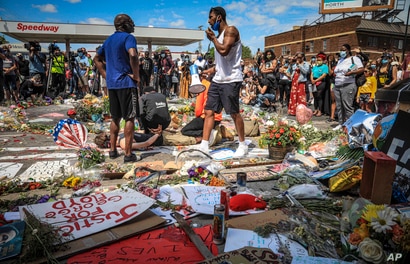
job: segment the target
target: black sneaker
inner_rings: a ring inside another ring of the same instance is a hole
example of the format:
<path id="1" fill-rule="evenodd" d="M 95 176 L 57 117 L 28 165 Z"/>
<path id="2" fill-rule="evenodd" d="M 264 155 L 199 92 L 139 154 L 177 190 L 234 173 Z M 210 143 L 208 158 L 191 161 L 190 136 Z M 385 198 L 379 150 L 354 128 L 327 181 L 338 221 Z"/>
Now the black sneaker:
<path id="1" fill-rule="evenodd" d="M 110 159 L 114 159 L 120 156 L 117 150 L 113 150 L 115 151 L 109 151 L 109 155 Z"/>
<path id="2" fill-rule="evenodd" d="M 124 163 L 133 162 L 139 161 L 141 158 L 136 156 L 134 153 L 128 156 L 124 156 Z"/>

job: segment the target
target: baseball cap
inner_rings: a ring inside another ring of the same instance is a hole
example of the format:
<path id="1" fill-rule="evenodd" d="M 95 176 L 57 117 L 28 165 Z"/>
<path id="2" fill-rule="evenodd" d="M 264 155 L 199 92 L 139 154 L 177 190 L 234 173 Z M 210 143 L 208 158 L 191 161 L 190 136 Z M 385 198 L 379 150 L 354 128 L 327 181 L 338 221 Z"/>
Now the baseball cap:
<path id="1" fill-rule="evenodd" d="M 16 56 L 18 57 L 23 56 L 22 53 L 17 53 Z"/>

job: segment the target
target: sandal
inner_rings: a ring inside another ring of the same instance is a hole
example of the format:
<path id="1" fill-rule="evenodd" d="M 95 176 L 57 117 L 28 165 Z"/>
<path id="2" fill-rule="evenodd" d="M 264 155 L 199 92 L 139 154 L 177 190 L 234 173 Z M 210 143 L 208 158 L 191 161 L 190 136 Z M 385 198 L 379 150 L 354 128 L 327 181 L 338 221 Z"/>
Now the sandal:
<path id="1" fill-rule="evenodd" d="M 319 117 L 323 116 L 322 115 L 322 114 L 319 110 L 318 113 L 314 116 Z"/>

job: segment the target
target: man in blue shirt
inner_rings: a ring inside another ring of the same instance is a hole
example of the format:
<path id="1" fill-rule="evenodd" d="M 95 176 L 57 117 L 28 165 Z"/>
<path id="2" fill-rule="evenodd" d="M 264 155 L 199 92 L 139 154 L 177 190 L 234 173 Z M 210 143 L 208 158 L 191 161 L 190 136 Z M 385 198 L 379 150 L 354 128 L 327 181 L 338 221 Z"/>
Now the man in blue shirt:
<path id="1" fill-rule="evenodd" d="M 115 158 L 119 156 L 117 151 L 116 144 L 120 127 L 120 121 L 122 117 L 126 122 L 124 129 L 125 145 L 125 153 L 124 162 L 133 162 L 137 161 L 136 155 L 132 153 L 132 143 L 133 139 L 135 118 L 139 115 L 137 113 L 138 107 L 137 84 L 140 80 L 139 73 L 139 62 L 137 48 L 137 43 L 135 37 L 130 33 L 134 32 L 134 22 L 127 14 L 118 14 L 114 20 L 114 24 L 116 32 L 109 37 L 98 51 L 94 58 L 94 62 L 100 73 L 106 80 L 109 95 L 110 109 L 112 120 L 110 127 L 110 141 L 111 145 L 110 158 Z"/>
<path id="2" fill-rule="evenodd" d="M 84 96 L 88 91 L 88 74 L 90 69 L 90 65 L 89 61 L 84 52 L 86 50 L 83 48 L 79 48 L 77 51 L 78 57 L 76 58 L 78 74 L 79 81 L 78 85 L 78 89 L 81 94 L 80 96 Z"/>

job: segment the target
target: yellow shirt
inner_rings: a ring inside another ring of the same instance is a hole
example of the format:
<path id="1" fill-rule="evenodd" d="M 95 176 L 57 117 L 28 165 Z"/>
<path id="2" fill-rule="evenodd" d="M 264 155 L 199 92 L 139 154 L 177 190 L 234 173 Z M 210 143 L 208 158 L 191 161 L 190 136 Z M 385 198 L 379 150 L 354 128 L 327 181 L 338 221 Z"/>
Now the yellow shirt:
<path id="1" fill-rule="evenodd" d="M 366 83 L 358 88 L 358 96 L 360 96 L 362 94 L 366 94 L 371 93 L 370 98 L 374 99 L 375 98 L 375 94 L 377 90 L 377 82 L 376 77 L 372 76 L 368 76 L 370 77 L 366 77 Z"/>

